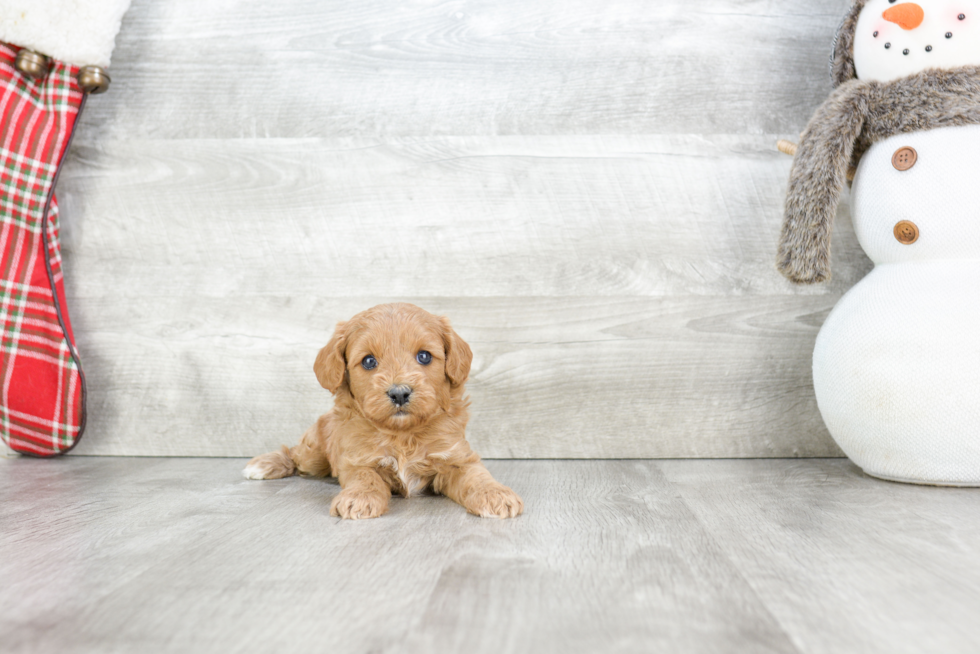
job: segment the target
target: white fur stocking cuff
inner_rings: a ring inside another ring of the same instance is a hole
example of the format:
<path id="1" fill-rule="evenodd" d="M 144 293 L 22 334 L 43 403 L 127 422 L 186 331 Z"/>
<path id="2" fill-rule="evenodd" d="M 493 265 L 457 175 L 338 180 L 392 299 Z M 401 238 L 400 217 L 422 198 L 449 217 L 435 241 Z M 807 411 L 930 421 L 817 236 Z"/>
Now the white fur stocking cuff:
<path id="1" fill-rule="evenodd" d="M 0 41 L 27 48 L 67 63 L 79 66 L 91 65 L 108 67 L 116 36 L 119 30 L 122 18 L 132 0 L 0 0 Z"/>

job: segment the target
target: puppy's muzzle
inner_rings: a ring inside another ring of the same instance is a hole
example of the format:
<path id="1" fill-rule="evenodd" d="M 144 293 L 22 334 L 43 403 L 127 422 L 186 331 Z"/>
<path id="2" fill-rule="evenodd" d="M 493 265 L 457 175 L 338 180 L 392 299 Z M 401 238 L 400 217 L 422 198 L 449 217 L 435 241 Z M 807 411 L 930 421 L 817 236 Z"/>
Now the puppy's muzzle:
<path id="1" fill-rule="evenodd" d="M 394 385 L 388 389 L 387 394 L 393 404 L 397 407 L 402 407 L 408 403 L 412 392 L 412 387 L 405 385 Z"/>

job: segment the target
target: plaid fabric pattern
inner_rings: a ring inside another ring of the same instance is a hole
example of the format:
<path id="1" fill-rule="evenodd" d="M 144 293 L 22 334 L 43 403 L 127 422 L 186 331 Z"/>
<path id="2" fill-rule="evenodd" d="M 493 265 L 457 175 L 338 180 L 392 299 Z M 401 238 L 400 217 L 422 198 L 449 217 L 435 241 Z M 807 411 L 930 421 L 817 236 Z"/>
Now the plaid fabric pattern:
<path id="1" fill-rule="evenodd" d="M 32 80 L 20 74 L 13 65 L 18 48 L 0 42 L 0 274 L 0 385 L 0 435 L 13 450 L 37 456 L 50 456 L 67 451 L 79 440 L 84 426 L 84 382 L 66 309 L 62 274 L 56 204 L 52 191 L 84 97 L 75 80 L 78 69 L 57 61 L 44 79 Z"/>

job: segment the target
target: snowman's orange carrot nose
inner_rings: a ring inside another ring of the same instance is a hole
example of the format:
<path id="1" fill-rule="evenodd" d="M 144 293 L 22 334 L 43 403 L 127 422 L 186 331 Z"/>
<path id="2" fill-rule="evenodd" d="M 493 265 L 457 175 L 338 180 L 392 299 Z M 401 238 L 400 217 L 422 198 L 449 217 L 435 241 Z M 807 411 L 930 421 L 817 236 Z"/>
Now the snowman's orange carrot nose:
<path id="1" fill-rule="evenodd" d="M 883 12 L 882 16 L 887 20 L 897 24 L 905 30 L 911 30 L 916 28 L 922 23 L 924 16 L 924 10 L 916 3 L 909 2 L 896 5 Z"/>

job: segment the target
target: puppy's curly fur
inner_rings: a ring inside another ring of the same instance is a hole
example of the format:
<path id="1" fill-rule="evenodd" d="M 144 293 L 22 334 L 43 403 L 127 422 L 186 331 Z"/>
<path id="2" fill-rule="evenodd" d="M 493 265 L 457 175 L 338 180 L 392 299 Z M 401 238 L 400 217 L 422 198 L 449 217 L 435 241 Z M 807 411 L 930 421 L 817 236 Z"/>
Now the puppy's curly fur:
<path id="1" fill-rule="evenodd" d="M 413 305 L 402 303 L 375 306 L 338 325 L 330 341 L 319 353 L 313 366 L 319 383 L 336 396 L 334 407 L 305 432 L 298 445 L 252 458 L 243 472 L 250 479 L 277 479 L 295 474 L 338 477 L 342 489 L 331 504 L 331 515 L 352 519 L 377 517 L 387 512 L 392 491 L 408 497 L 429 487 L 461 504 L 471 513 L 485 517 L 515 517 L 523 512 L 523 503 L 516 493 L 494 480 L 465 439 L 469 403 L 464 390 L 472 359 L 471 350 L 443 317 L 437 317 Z M 362 365 L 368 356 L 377 362 L 374 367 Z M 419 352 L 429 352 L 432 361 L 420 358 Z"/>

